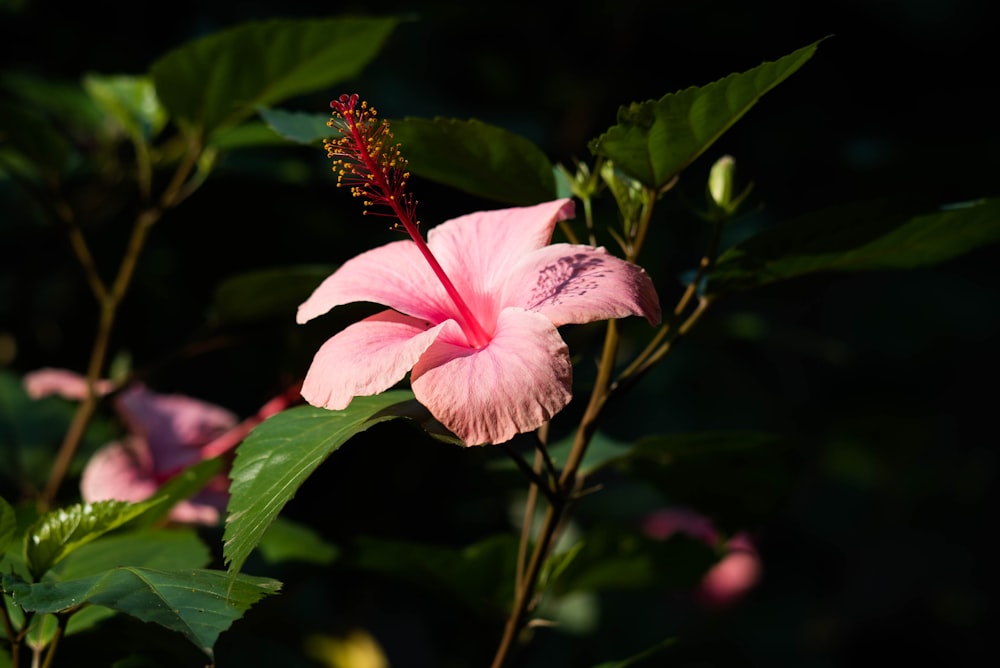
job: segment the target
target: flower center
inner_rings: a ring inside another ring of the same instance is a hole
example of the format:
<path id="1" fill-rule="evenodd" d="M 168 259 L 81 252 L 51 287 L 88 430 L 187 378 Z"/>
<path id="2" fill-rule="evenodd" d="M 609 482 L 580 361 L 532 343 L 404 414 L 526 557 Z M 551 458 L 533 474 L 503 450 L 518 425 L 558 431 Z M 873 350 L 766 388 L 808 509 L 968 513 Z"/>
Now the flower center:
<path id="1" fill-rule="evenodd" d="M 421 236 L 415 215 L 416 201 L 405 189 L 409 174 L 406 159 L 402 156 L 399 144 L 390 144 L 393 137 L 387 120 L 377 118 L 377 111 L 362 100 L 359 106 L 359 96 L 345 94 L 330 103 L 335 112 L 327 125 L 341 133 L 339 138 L 327 140 L 325 144 L 329 157 L 334 158 L 333 171 L 338 174 L 337 186 L 350 186 L 352 196 L 364 198 L 365 214 L 392 216 L 399 222 L 392 225 L 395 230 L 402 227 L 415 243 L 454 304 L 458 314 L 456 319 L 463 331 L 470 346 L 477 349 L 486 346 L 491 338 L 476 318 Z M 375 210 L 376 205 L 388 207 L 390 213 Z"/>

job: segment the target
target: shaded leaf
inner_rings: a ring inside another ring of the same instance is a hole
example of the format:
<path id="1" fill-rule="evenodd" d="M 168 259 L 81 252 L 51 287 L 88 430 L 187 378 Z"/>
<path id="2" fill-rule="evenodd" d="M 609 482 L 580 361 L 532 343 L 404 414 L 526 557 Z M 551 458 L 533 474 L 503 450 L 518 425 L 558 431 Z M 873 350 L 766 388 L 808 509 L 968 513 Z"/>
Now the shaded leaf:
<path id="1" fill-rule="evenodd" d="M 651 436 L 640 440 L 630 452 L 613 463 L 628 476 L 654 484 L 672 505 L 690 507 L 710 517 L 723 531 L 730 532 L 750 528 L 768 516 L 789 491 L 793 478 L 793 452 L 788 441 L 778 436 L 759 432 L 732 431 Z"/>
<path id="2" fill-rule="evenodd" d="M 7 547 L 12 541 L 16 533 L 17 525 L 16 517 L 13 507 L 4 499 L 0 496 L 0 556 L 5 551 Z"/>
<path id="3" fill-rule="evenodd" d="M 678 643 L 675 638 L 669 638 L 633 656 L 626 659 L 602 663 L 592 668 L 630 668 L 641 662 L 654 657 L 666 649 Z"/>
<path id="4" fill-rule="evenodd" d="M 26 536 L 25 554 L 28 567 L 35 578 L 39 577 L 74 550 L 138 516 L 161 501 L 155 499 L 139 503 L 132 503 L 121 501 L 103 501 L 77 504 L 47 513 L 39 518 L 29 529 Z"/>
<path id="5" fill-rule="evenodd" d="M 436 593 L 445 593 L 474 611 L 500 614 L 508 610 L 513 596 L 513 575 L 516 564 L 517 540 L 513 535 L 496 535 L 464 548 L 430 545 L 406 541 L 368 537 L 361 537 L 353 543 L 349 552 L 344 555 L 346 563 L 357 568 L 390 576 L 419 587 L 427 588 Z"/>
<path id="6" fill-rule="evenodd" d="M 104 606 L 181 633 L 209 656 L 220 633 L 224 631 L 252 605 L 265 595 L 277 593 L 281 584 L 273 579 L 241 575 L 233 576 L 221 571 L 203 570 L 166 571 L 133 567 L 119 567 L 94 576 L 61 582 L 27 583 L 12 575 L 3 575 L 4 590 L 12 593 L 15 602 L 26 610 L 43 613 L 65 612 L 87 604 Z"/>
<path id="7" fill-rule="evenodd" d="M 380 422 L 400 417 L 394 410 L 396 405 L 413 399 L 410 391 L 396 390 L 373 396 L 355 397 L 346 409 L 334 411 L 308 406 L 299 406 L 280 413 L 263 422 L 237 447 L 235 460 L 230 475 L 232 481 L 224 538 L 224 556 L 231 573 L 237 573 L 280 511 L 314 470 L 332 453 L 353 436 Z"/>
<path id="8" fill-rule="evenodd" d="M 160 99 L 176 120 L 206 136 L 212 135 L 216 130 L 233 125 L 255 113 L 258 106 L 270 106 L 298 95 L 326 88 L 356 76 L 377 53 L 400 19 L 390 17 L 364 18 L 359 17 L 318 20 L 274 20 L 249 23 L 187 43 L 164 56 L 153 64 L 151 71 Z"/>
<path id="9" fill-rule="evenodd" d="M 330 114 L 323 115 L 319 114 L 288 111 L 261 107 L 259 111 L 262 118 L 275 133 L 289 140 L 302 144 L 322 144 L 323 139 L 330 137 L 333 132 L 327 125 Z"/>
<path id="10" fill-rule="evenodd" d="M 229 151 L 242 148 L 272 146 L 286 146 L 288 141 L 279 135 L 266 123 L 259 121 L 247 121 L 237 126 L 222 129 L 212 136 L 210 145 L 213 149 Z"/>
<path id="11" fill-rule="evenodd" d="M 562 570 L 560 577 L 550 587 L 558 594 L 580 591 L 636 590 L 650 588 L 687 588 L 695 586 L 717 561 L 718 557 L 712 548 L 700 541 L 681 534 L 662 540 L 650 538 L 633 529 L 624 528 L 618 525 L 597 525 L 588 529 L 581 538 L 582 547 Z"/>
<path id="12" fill-rule="evenodd" d="M 249 272 L 228 278 L 216 287 L 214 298 L 215 314 L 222 322 L 229 323 L 249 322 L 277 316 L 292 322 L 297 308 L 323 280 L 333 272 L 334 267 L 322 265 L 301 266 L 267 269 Z"/>
<path id="13" fill-rule="evenodd" d="M 590 143 L 591 152 L 612 160 L 616 168 L 632 176 L 651 189 L 658 190 L 667 184 L 745 114 L 760 98 L 800 68 L 814 54 L 819 42 L 815 42 L 776 61 L 765 63 L 744 73 L 735 73 L 702 87 L 693 87 L 667 95 L 656 101 L 651 100 L 619 108 L 616 124 Z"/>
<path id="14" fill-rule="evenodd" d="M 0 101 L 0 145 L 12 149 L 23 158 L 27 160 L 27 164 L 22 164 L 21 175 L 28 178 L 37 178 L 38 174 L 33 173 L 32 167 L 43 173 L 59 173 L 66 166 L 73 151 L 69 140 L 59 132 L 55 125 L 36 112 L 24 107 Z M 5 159 L 4 164 L 10 163 Z"/>
<path id="15" fill-rule="evenodd" d="M 270 563 L 275 564 L 290 561 L 327 565 L 337 557 L 339 551 L 336 546 L 326 541 L 311 527 L 278 517 L 269 527 L 260 541 L 259 550 L 262 557 Z"/>
<path id="16" fill-rule="evenodd" d="M 723 253 L 719 258 L 708 282 L 707 292 L 721 294 L 758 287 L 781 280 L 823 271 L 858 271 L 888 269 L 904 269 L 941 263 L 980 247 L 1000 241 L 1000 199 L 984 199 L 968 203 L 946 207 L 935 212 L 914 216 L 903 206 L 887 201 L 852 204 L 826 210 L 778 225 Z"/>
<path id="17" fill-rule="evenodd" d="M 157 489 L 153 499 L 160 502 L 155 506 L 151 508 L 135 521 L 134 527 L 147 527 L 152 526 L 168 516 L 176 504 L 193 496 L 199 492 L 208 484 L 210 480 L 222 471 L 223 463 L 223 457 L 219 457 L 203 460 L 185 469 L 171 478 Z"/>
<path id="18" fill-rule="evenodd" d="M 556 193 L 554 170 L 544 153 L 528 139 L 504 129 L 475 120 L 431 119 L 408 118 L 392 121 L 391 128 L 412 173 L 475 195 L 513 205 L 529 205 L 553 199 Z"/>

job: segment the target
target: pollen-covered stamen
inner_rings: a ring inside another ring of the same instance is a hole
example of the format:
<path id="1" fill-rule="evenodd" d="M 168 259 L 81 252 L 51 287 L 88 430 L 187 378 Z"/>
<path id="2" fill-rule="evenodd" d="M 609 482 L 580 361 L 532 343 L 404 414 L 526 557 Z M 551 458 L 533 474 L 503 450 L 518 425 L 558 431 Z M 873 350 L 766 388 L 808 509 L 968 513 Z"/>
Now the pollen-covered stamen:
<path id="1" fill-rule="evenodd" d="M 406 159 L 402 156 L 399 143 L 394 144 L 388 121 L 377 118 L 377 111 L 359 98 L 357 94 L 345 94 L 330 103 L 334 113 L 326 125 L 339 131 L 340 137 L 326 140 L 324 144 L 329 157 L 334 159 L 333 170 L 337 175 L 338 186 L 348 186 L 353 196 L 362 198 L 366 213 L 394 216 L 403 228 L 415 242 L 455 305 L 460 315 L 458 321 L 472 347 L 482 348 L 492 339 L 477 320 L 422 238 L 417 227 L 419 223 L 415 217 L 416 202 L 405 189 L 409 175 Z M 392 213 L 373 211 L 374 206 L 387 206 Z"/>

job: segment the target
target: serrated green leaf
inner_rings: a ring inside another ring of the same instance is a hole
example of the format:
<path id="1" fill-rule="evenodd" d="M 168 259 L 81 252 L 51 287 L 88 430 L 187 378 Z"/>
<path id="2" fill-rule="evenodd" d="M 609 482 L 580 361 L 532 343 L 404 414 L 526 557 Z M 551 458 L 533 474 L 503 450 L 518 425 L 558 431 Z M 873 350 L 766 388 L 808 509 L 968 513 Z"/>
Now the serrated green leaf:
<path id="1" fill-rule="evenodd" d="M 25 555 L 28 568 L 34 577 L 38 578 L 74 550 L 140 515 L 148 509 L 160 502 L 159 498 L 139 503 L 132 503 L 120 501 L 105 501 L 77 504 L 45 514 L 30 527 L 26 535 Z"/>
<path id="2" fill-rule="evenodd" d="M 4 499 L 0 496 L 0 556 L 12 541 L 16 533 L 17 525 L 16 516 L 13 507 Z"/>
<path id="3" fill-rule="evenodd" d="M 258 106 L 271 106 L 294 96 L 323 89 L 356 76 L 377 54 L 400 19 L 390 17 L 368 18 L 359 17 L 316 20 L 274 20 L 249 23 L 187 43 L 159 59 L 151 69 L 158 96 L 175 119 L 204 136 L 233 125 L 255 113 Z"/>
<path id="4" fill-rule="evenodd" d="M 279 317 L 290 321 L 294 316 L 297 306 L 307 298 L 320 282 L 333 272 L 334 267 L 323 265 L 310 265 L 259 270 L 227 278 L 216 288 L 214 298 L 215 315 L 224 323 L 250 322 L 272 317 Z"/>
<path id="5" fill-rule="evenodd" d="M 62 582 L 45 582 L 30 584 L 13 575 L 3 575 L 4 590 L 12 593 L 15 602 L 25 610 L 43 613 L 65 612 L 87 604 L 104 606 L 181 633 L 209 656 L 220 633 L 224 631 L 252 605 L 265 595 L 277 593 L 281 584 L 273 579 L 239 575 L 233 576 L 222 571 L 204 570 L 169 571 L 132 567 L 119 567 L 94 576 Z"/>
<path id="6" fill-rule="evenodd" d="M 122 565 L 163 570 L 178 570 L 204 568 L 211 562 L 211 553 L 192 528 L 176 529 L 143 530 L 117 535 L 105 535 L 74 551 L 46 574 L 47 581 L 67 581 L 99 574 Z M 66 627 L 65 634 L 70 635 L 89 629 L 105 619 L 116 614 L 113 609 L 94 606 L 73 614 Z M 48 617 L 30 632 L 29 639 L 33 646 L 48 646 L 56 629 L 55 618 Z"/>
<path id="7" fill-rule="evenodd" d="M 612 160 L 616 168 L 630 175 L 651 189 L 657 190 L 663 187 L 707 149 L 764 95 L 796 71 L 815 53 L 818 41 L 773 62 L 767 62 L 745 73 L 735 73 L 702 87 L 693 87 L 667 95 L 658 100 L 635 103 L 619 109 L 617 123 L 590 143 L 591 152 Z"/>
<path id="8" fill-rule="evenodd" d="M 280 511 L 314 470 L 332 453 L 353 436 L 380 422 L 400 417 L 394 409 L 406 406 L 413 396 L 409 391 L 395 390 L 372 396 L 355 397 L 346 409 L 334 411 L 308 406 L 299 406 L 280 413 L 263 422 L 237 447 L 235 460 L 230 475 L 232 481 L 224 537 L 224 557 L 231 573 L 236 574 Z"/>
<path id="9" fill-rule="evenodd" d="M 327 125 L 327 121 L 331 118 L 330 114 L 315 114 L 260 107 L 258 111 L 261 117 L 275 133 L 291 141 L 302 144 L 321 144 L 324 139 L 331 136 L 333 132 Z"/>
<path id="10" fill-rule="evenodd" d="M 115 120 L 136 144 L 148 144 L 165 126 L 167 119 L 167 113 L 158 100 L 152 80 L 148 77 L 141 77 L 125 75 L 109 76 L 92 74 L 85 76 L 83 82 L 84 88 L 106 114 Z"/>
<path id="11" fill-rule="evenodd" d="M 504 129 L 474 120 L 408 118 L 391 122 L 391 128 L 412 173 L 475 195 L 514 205 L 529 205 L 553 199 L 556 193 L 554 168 L 543 152 L 528 139 Z"/>
<path id="12" fill-rule="evenodd" d="M 811 214 L 770 229 L 723 253 L 719 258 L 708 282 L 707 291 L 714 295 L 750 289 L 793 277 L 824 271 L 856 271 L 911 268 L 941 263 L 980 247 L 1000 241 L 1000 199 L 985 199 L 969 203 L 949 206 L 933 213 L 911 216 L 905 207 L 886 201 L 852 204 Z"/>

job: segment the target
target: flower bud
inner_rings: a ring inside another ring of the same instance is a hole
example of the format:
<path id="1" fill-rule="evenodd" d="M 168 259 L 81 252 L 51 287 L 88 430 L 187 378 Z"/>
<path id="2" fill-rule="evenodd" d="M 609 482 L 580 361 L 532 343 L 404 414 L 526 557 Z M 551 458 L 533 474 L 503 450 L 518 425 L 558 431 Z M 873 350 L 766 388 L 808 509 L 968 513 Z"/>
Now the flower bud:
<path id="1" fill-rule="evenodd" d="M 735 162 L 731 156 L 725 155 L 715 162 L 710 171 L 708 183 L 709 193 L 713 202 L 720 208 L 728 211 L 732 199 Z"/>

